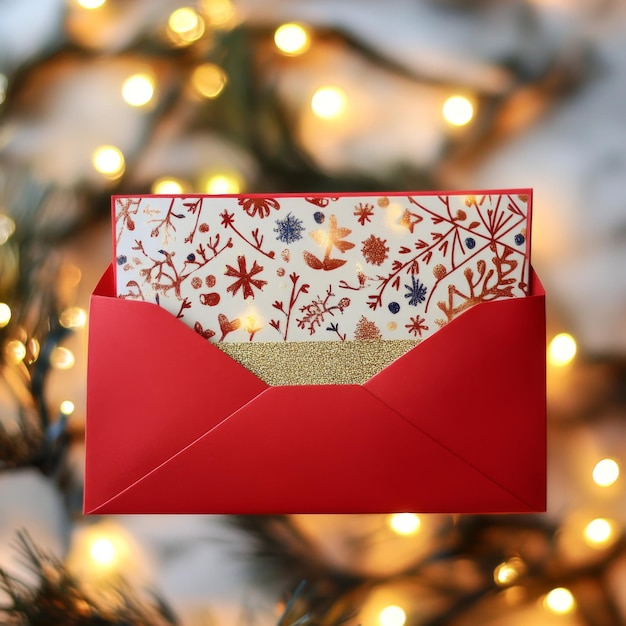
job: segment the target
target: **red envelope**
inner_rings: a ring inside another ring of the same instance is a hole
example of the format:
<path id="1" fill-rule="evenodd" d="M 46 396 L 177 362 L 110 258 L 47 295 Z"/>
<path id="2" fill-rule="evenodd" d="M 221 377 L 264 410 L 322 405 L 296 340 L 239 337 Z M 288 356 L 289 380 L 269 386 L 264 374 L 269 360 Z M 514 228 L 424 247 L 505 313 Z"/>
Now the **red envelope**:
<path id="1" fill-rule="evenodd" d="M 537 276 L 531 273 L 531 296 L 483 303 L 472 307 L 361 385 L 269 386 L 156 304 L 116 299 L 111 267 L 93 293 L 90 310 L 88 392 L 84 513 L 226 513 L 230 514 L 431 512 L 478 513 L 545 511 L 546 501 L 545 349 L 545 294 Z"/>

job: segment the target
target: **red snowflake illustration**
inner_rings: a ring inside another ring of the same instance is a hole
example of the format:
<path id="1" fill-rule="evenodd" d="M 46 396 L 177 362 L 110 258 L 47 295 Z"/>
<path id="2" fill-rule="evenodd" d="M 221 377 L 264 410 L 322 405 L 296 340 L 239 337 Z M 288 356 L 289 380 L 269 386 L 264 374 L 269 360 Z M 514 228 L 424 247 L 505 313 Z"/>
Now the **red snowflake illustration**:
<path id="1" fill-rule="evenodd" d="M 374 265 L 381 265 L 388 256 L 389 248 L 385 245 L 387 241 L 373 235 L 369 235 L 371 236 L 362 242 L 362 253 L 366 261 L 367 262 Z"/>
<path id="2" fill-rule="evenodd" d="M 409 333 L 413 333 L 417 338 L 418 334 L 421 338 L 423 330 L 429 330 L 428 326 L 424 325 L 425 319 L 418 315 L 415 317 L 409 317 L 410 324 L 406 324 L 404 328 L 407 328 Z"/>
<path id="3" fill-rule="evenodd" d="M 258 214 L 261 219 L 269 215 L 272 208 L 277 210 L 280 209 L 280 205 L 276 199 L 264 197 L 250 197 L 246 198 L 240 198 L 237 203 L 242 207 L 249 216 L 253 217 Z"/>
<path id="4" fill-rule="evenodd" d="M 366 203 L 360 203 L 354 207 L 355 209 L 353 215 L 358 217 L 358 221 L 363 227 L 366 222 L 371 222 L 370 218 L 374 213 L 374 206 L 370 204 Z"/>
<path id="5" fill-rule="evenodd" d="M 250 270 L 247 269 L 245 256 L 237 256 L 238 270 L 227 264 L 225 275 L 235 277 L 239 279 L 227 287 L 227 292 L 231 292 L 233 297 L 241 287 L 242 290 L 244 300 L 249 297 L 254 298 L 253 286 L 261 291 L 268 282 L 257 278 L 252 278 L 263 270 L 263 266 L 260 266 L 255 260 Z"/>

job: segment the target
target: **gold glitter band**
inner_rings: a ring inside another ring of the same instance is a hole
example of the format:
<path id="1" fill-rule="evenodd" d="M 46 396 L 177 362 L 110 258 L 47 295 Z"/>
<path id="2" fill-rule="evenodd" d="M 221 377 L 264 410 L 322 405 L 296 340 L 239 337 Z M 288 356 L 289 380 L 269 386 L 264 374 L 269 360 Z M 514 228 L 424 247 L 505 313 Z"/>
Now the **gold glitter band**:
<path id="1" fill-rule="evenodd" d="M 415 340 L 364 340 L 363 341 L 293 342 L 225 343 L 215 343 L 217 347 L 256 375 L 268 384 L 274 386 L 289 385 L 361 384 L 420 342 Z"/>

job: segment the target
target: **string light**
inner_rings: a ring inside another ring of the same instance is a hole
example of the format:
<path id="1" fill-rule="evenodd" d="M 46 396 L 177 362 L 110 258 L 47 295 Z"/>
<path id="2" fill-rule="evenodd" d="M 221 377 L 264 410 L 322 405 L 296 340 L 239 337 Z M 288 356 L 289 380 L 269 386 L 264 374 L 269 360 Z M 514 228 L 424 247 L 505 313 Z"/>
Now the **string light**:
<path id="1" fill-rule="evenodd" d="M 224 71 L 218 66 L 212 63 L 205 63 L 196 67 L 192 73 L 191 80 L 192 85 L 197 92 L 203 97 L 211 99 L 216 98 L 223 90 L 227 82 L 227 77 Z"/>
<path id="2" fill-rule="evenodd" d="M 618 463 L 614 459 L 606 458 L 597 462 L 592 472 L 593 479 L 596 484 L 603 487 L 607 487 L 615 483 L 619 476 L 620 470 Z"/>
<path id="3" fill-rule="evenodd" d="M 552 590 L 544 597 L 543 604 L 544 608 L 552 613 L 561 615 L 570 613 L 576 608 L 575 600 L 572 594 L 568 589 L 561 587 Z"/>
<path id="4" fill-rule="evenodd" d="M 15 222 L 11 218 L 4 214 L 0 214 L 0 245 L 2 245 L 8 241 L 15 231 Z"/>
<path id="5" fill-rule="evenodd" d="M 469 99 L 460 95 L 456 95 L 448 98 L 444 103 L 442 110 L 443 116 L 447 123 L 453 126 L 463 126 L 468 124 L 472 119 L 474 115 L 474 109 L 473 105 Z"/>
<path id="6" fill-rule="evenodd" d="M 67 370 L 72 368 L 75 363 L 75 358 L 73 353 L 65 347 L 58 346 L 51 352 L 50 361 L 52 367 L 62 370 Z"/>
<path id="7" fill-rule="evenodd" d="M 125 162 L 123 154 L 119 149 L 114 146 L 105 145 L 96 149 L 92 155 L 92 163 L 97 172 L 111 178 L 119 178 L 125 170 Z"/>
<path id="8" fill-rule="evenodd" d="M 28 341 L 26 346 L 27 348 L 27 355 L 29 355 L 28 363 L 32 363 L 36 361 L 39 355 L 40 351 L 40 345 L 37 339 L 32 336 Z"/>
<path id="9" fill-rule="evenodd" d="M 333 119 L 342 115 L 346 108 L 347 104 L 347 98 L 345 93 L 341 88 L 334 86 L 323 86 L 316 90 L 311 100 L 311 108 L 316 116 L 323 119 Z"/>
<path id="10" fill-rule="evenodd" d="M 75 406 L 73 402 L 69 400 L 66 400 L 60 403 L 60 412 L 64 415 L 68 416 L 72 414 L 75 410 Z"/>
<path id="11" fill-rule="evenodd" d="M 89 554 L 92 560 L 99 566 L 108 567 L 114 563 L 116 559 L 116 551 L 114 543 L 109 539 L 105 537 L 101 537 L 94 540 L 89 547 Z"/>
<path id="12" fill-rule="evenodd" d="M 398 534 L 403 535 L 411 535 L 417 533 L 419 530 L 421 525 L 421 521 L 418 515 L 411 513 L 398 513 L 390 516 L 388 522 L 392 530 Z"/>
<path id="13" fill-rule="evenodd" d="M 10 307 L 6 303 L 0 302 L 0 328 L 6 327 L 10 321 L 11 317 L 11 311 Z"/>
<path id="14" fill-rule="evenodd" d="M 403 626 L 406 620 L 406 613 L 402 608 L 396 605 L 391 605 L 383 608 L 379 615 L 379 620 L 380 626 Z"/>
<path id="15" fill-rule="evenodd" d="M 518 558 L 514 558 L 502 563 L 497 566 L 494 571 L 494 581 L 500 586 L 507 586 L 516 581 L 520 574 L 524 569 L 524 563 Z"/>
<path id="16" fill-rule="evenodd" d="M 237 174 L 228 172 L 230 173 L 217 173 L 209 176 L 206 181 L 204 187 L 207 194 L 215 195 L 232 194 L 236 194 L 241 192 L 242 183 L 240 178 Z"/>
<path id="17" fill-rule="evenodd" d="M 577 350 L 576 342 L 572 336 L 566 333 L 560 333 L 553 338 L 549 344 L 547 357 L 550 364 L 556 367 L 563 367 L 570 363 L 575 357 Z"/>
<path id="18" fill-rule="evenodd" d="M 151 75 L 144 73 L 137 73 L 127 78 L 122 85 L 122 95 L 125 101 L 130 105 L 136 107 L 141 107 L 146 105 L 152 101 L 155 90 L 155 81 Z"/>
<path id="19" fill-rule="evenodd" d="M 4 348 L 4 352 L 6 360 L 15 364 L 19 363 L 23 361 L 26 355 L 26 348 L 23 342 L 17 339 L 13 339 L 6 342 Z"/>
<path id="20" fill-rule="evenodd" d="M 284 54 L 290 56 L 296 56 L 302 54 L 307 51 L 310 45 L 310 39 L 308 33 L 304 27 L 299 24 L 293 23 L 289 23 L 279 26 L 276 30 L 274 36 L 274 41 L 277 48 Z"/>
<path id="21" fill-rule="evenodd" d="M 154 182 L 151 188 L 152 193 L 157 194 L 180 194 L 184 192 L 184 186 L 182 182 L 176 179 L 167 177 L 163 177 Z"/>
<path id="22" fill-rule="evenodd" d="M 59 320 L 61 325 L 65 328 L 71 329 L 84 327 L 87 320 L 87 314 L 85 310 L 79 307 L 70 307 L 61 312 Z"/>
<path id="23" fill-rule="evenodd" d="M 602 518 L 596 518 L 588 523 L 584 530 L 584 537 L 587 544 L 593 547 L 600 547 L 608 543 L 612 537 L 613 533 L 613 525 L 609 520 Z"/>
<path id="24" fill-rule="evenodd" d="M 101 7 L 105 4 L 106 0 L 76 0 L 76 3 L 81 7 L 85 9 L 91 10 L 96 9 Z"/>
<path id="25" fill-rule="evenodd" d="M 181 46 L 190 44 L 201 38 L 205 30 L 205 24 L 203 19 L 192 7 L 183 7 L 172 12 L 169 17 L 168 22 L 168 34 L 173 43 Z"/>

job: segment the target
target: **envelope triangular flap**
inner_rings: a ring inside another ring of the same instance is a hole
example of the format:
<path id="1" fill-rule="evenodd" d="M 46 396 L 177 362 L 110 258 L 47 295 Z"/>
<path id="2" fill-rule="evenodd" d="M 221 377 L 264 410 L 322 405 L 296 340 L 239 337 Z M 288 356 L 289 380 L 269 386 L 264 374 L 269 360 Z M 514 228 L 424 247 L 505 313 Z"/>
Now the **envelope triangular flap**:
<path id="1" fill-rule="evenodd" d="M 532 274 L 533 296 L 478 304 L 447 324 L 439 331 L 365 383 L 364 387 L 388 406 L 477 469 L 511 491 L 537 511 L 545 510 L 546 485 L 545 322 L 545 294 L 537 276 Z"/>
<path id="2" fill-rule="evenodd" d="M 363 513 L 403 511 L 447 512 L 529 511 L 527 505 L 420 432 L 358 385 L 312 387 L 278 387 L 270 388 L 187 448 L 93 512 L 186 513 L 282 513 L 301 512 L 330 513 Z"/>
<path id="3" fill-rule="evenodd" d="M 88 420 L 86 436 L 85 504 L 86 510 L 102 503 L 195 440 L 265 389 L 268 386 L 161 308 L 150 303 L 121 300 L 110 296 L 114 293 L 112 272 L 110 267 L 92 296 L 90 307 L 88 379 Z"/>

